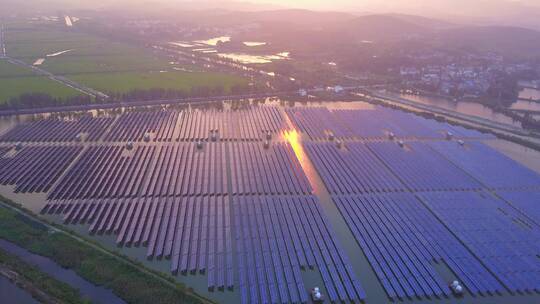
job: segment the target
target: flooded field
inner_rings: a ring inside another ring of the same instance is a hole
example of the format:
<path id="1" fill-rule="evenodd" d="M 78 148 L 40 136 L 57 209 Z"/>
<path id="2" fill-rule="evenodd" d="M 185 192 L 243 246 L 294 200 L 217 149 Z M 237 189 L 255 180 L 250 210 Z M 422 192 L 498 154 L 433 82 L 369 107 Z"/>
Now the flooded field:
<path id="1" fill-rule="evenodd" d="M 231 42 L 232 37 L 228 36 L 222 36 L 205 40 L 185 41 L 181 41 L 169 42 L 169 44 L 188 49 L 192 51 L 207 54 L 211 54 L 215 53 L 220 57 L 229 59 L 244 64 L 265 64 L 273 62 L 273 61 L 289 59 L 290 53 L 285 51 L 274 54 L 266 54 L 262 55 L 257 52 L 257 54 L 251 54 L 247 51 L 237 52 L 219 52 L 217 47 L 219 43 Z M 246 41 L 241 43 L 247 47 L 252 48 L 266 46 L 267 42 Z"/>
<path id="2" fill-rule="evenodd" d="M 289 58 L 289 53 L 285 52 L 274 55 L 255 55 L 236 53 L 220 53 L 217 55 L 223 58 L 227 58 L 244 64 L 261 64 L 270 63 L 277 60 L 283 60 Z"/>

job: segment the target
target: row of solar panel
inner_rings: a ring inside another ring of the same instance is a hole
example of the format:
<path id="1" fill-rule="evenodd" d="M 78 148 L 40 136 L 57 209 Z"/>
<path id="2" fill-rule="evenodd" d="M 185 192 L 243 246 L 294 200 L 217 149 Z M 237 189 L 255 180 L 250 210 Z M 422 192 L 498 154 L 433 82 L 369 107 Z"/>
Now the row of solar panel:
<path id="1" fill-rule="evenodd" d="M 276 143 L 267 148 L 260 144 L 250 143 L 231 143 L 231 172 L 232 194 L 310 194 L 312 189 L 303 170 L 290 145 L 286 143 Z"/>
<path id="2" fill-rule="evenodd" d="M 171 130 L 174 126 L 179 113 L 171 111 L 155 111 L 151 112 L 132 112 L 121 114 L 111 129 L 105 137 L 105 140 L 110 141 L 142 141 L 147 133 L 151 133 L 155 135 L 155 139 L 158 140 L 169 139 L 172 135 Z"/>
<path id="3" fill-rule="evenodd" d="M 50 118 L 27 123 L 18 124 L 0 137 L 0 141 L 13 142 L 46 142 L 97 141 L 103 139 L 110 142 L 149 141 L 159 142 L 213 140 L 261 140 L 266 137 L 268 132 L 274 134 L 286 129 L 286 123 L 281 111 L 276 107 L 260 106 L 241 110 L 209 111 L 193 110 L 178 111 L 170 110 L 165 111 L 131 112 L 120 114 L 118 118 L 112 117 L 92 117 L 72 118 L 68 120 L 60 118 Z"/>
<path id="4" fill-rule="evenodd" d="M 230 204 L 229 196 L 214 196 L 212 197 L 171 197 L 126 199 L 81 200 L 50 201 L 42 211 L 43 213 L 63 215 L 65 224 L 89 224 L 89 232 L 101 234 L 105 233 L 117 235 L 116 242 L 119 246 L 147 246 L 147 258 L 165 258 L 171 260 L 171 272 L 194 273 L 198 272 L 208 274 L 208 288 L 233 288 L 234 283 Z"/>
<path id="5" fill-rule="evenodd" d="M 539 227 L 533 224 L 525 217 L 506 203 L 485 192 L 443 192 L 439 193 L 423 193 L 419 195 L 426 205 L 463 244 L 491 271 L 508 290 L 521 293 L 540 292 L 540 262 L 538 258 L 540 251 L 540 232 Z"/>
<path id="6" fill-rule="evenodd" d="M 322 277 L 329 299 L 333 302 L 356 302 L 366 297 L 347 257 L 342 250 L 329 223 L 320 207 L 317 198 L 310 196 L 232 196 L 233 209 L 230 207 L 229 196 L 158 198 L 50 201 L 42 212 L 63 215 L 65 224 L 88 224 L 91 233 L 116 235 L 116 243 L 121 246 L 147 246 L 147 257 L 171 258 L 171 272 L 208 273 L 208 288 L 234 288 L 234 273 L 238 274 L 238 279 L 242 303 L 307 303 L 308 291 L 305 287 L 301 272 L 304 269 L 317 267 Z M 232 234 L 233 227 L 236 235 L 235 248 L 237 262 L 234 264 Z"/>
<path id="7" fill-rule="evenodd" d="M 315 198 L 311 196 L 243 196 L 235 197 L 234 212 L 237 241 L 238 266 L 241 298 L 241 303 L 307 303 L 308 295 L 300 271 L 303 268 L 316 266 L 320 272 L 330 301 L 335 302 L 356 302 L 365 298 L 365 294 L 356 277 L 348 260 L 336 239 L 334 233 Z"/>
<path id="8" fill-rule="evenodd" d="M 5 149 L 4 156 L 0 158 L 0 184 L 15 186 L 15 193 L 47 192 L 60 177 L 61 175 L 77 156 L 83 147 L 73 146 L 33 146 L 31 147 L 26 147 L 9 155 L 9 150 Z"/>
<path id="9" fill-rule="evenodd" d="M 305 133 L 313 140 L 323 140 L 333 136 L 340 139 L 351 139 L 374 140 L 386 139 L 390 137 L 397 137 L 403 139 L 441 139 L 449 136 L 463 138 L 493 138 L 493 136 L 481 133 L 477 131 L 432 120 L 422 118 L 411 114 L 379 107 L 371 110 L 330 110 L 325 107 L 301 107 L 285 109 L 287 114 L 296 128 Z"/>
<path id="10" fill-rule="evenodd" d="M 122 146 L 92 146 L 87 148 L 80 158 L 68 171 L 49 195 L 49 199 L 79 199 L 170 196 L 190 195 L 188 196 L 228 194 L 228 187 L 226 149 L 230 149 L 232 194 L 311 194 L 311 187 L 303 171 L 290 146 L 285 143 L 274 144 L 265 149 L 261 143 L 210 143 L 201 148 L 193 144 L 182 143 L 173 145 L 151 146 L 140 146 L 131 151 Z"/>
<path id="11" fill-rule="evenodd" d="M 463 146 L 455 142 L 433 142 L 429 145 L 446 158 L 461 168 L 488 188 L 494 188 L 517 189 L 536 188 L 540 188 L 540 175 L 488 146 L 479 142 L 468 142 Z"/>
<path id="12" fill-rule="evenodd" d="M 413 191 L 479 190 L 483 188 L 494 189 L 540 189 L 540 175 L 482 143 L 476 142 L 467 142 L 463 145 L 453 141 L 436 141 L 428 143 L 414 142 L 406 142 L 403 147 L 394 142 L 348 143 L 340 148 L 332 143 L 305 143 L 306 150 L 331 194 L 343 194 L 402 191 L 406 189 Z"/>
<path id="13" fill-rule="evenodd" d="M 260 106 L 262 107 L 253 107 L 246 110 L 226 111 L 190 111 L 183 112 L 178 122 L 178 133 L 176 136 L 176 141 L 211 140 L 215 135 L 215 139 L 226 140 L 240 140 L 257 141 L 266 138 L 267 133 L 273 135 L 287 128 L 287 126 L 281 111 L 276 107 Z"/>
<path id="14" fill-rule="evenodd" d="M 77 138 L 82 134 L 87 134 L 85 140 L 92 141 L 99 140 L 106 131 L 114 122 L 114 118 L 108 117 L 92 118 L 94 117 L 85 116 L 81 118 L 72 118 L 68 119 L 60 118 L 51 118 L 25 123 L 18 124 L 0 136 L 0 141 L 11 142 L 65 142 L 81 140 L 83 138 Z"/>
<path id="15" fill-rule="evenodd" d="M 142 196 L 147 197 L 181 195 L 201 195 L 224 194 L 228 193 L 227 182 L 225 145 L 221 143 L 207 144 L 204 149 L 199 150 L 194 144 L 184 144 L 153 146 L 140 146 L 130 152 L 126 147 L 114 146 L 92 146 L 87 148 L 81 157 L 67 173 L 49 195 L 50 199 L 72 199 L 137 197 Z"/>
<path id="16" fill-rule="evenodd" d="M 484 294 L 496 294 L 504 289 L 498 282 L 450 232 L 410 193 L 394 193 L 392 194 L 381 194 L 341 196 L 334 196 L 333 198 L 344 218 L 390 298 L 395 299 L 431 297 L 441 297 L 450 295 L 451 291 L 441 275 L 437 272 L 432 263 L 442 263 L 449 267 L 456 276 L 473 295 Z"/>

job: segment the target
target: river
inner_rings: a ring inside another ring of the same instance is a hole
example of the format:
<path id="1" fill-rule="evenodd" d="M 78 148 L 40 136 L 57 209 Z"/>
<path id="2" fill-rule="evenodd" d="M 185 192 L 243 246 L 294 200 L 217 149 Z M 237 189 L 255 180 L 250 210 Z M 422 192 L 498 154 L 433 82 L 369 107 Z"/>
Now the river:
<path id="1" fill-rule="evenodd" d="M 39 302 L 32 298 L 30 294 L 13 283 L 6 278 L 0 275 L 0 294 L 2 298 L 2 301 L 7 301 L 4 303 L 10 303 L 31 304 L 38 304 Z"/>
<path id="2" fill-rule="evenodd" d="M 82 296 L 92 301 L 92 303 L 115 304 L 125 304 L 125 302 L 114 294 L 111 290 L 98 286 L 92 284 L 79 276 L 72 270 L 66 269 L 57 264 L 53 261 L 45 257 L 34 254 L 25 249 L 5 240 L 0 239 L 0 248 L 11 254 L 16 256 L 25 262 L 36 267 L 54 278 L 68 284 L 74 288 L 79 289 Z M 23 301 L 19 301 L 21 294 L 14 291 L 11 299 L 11 293 L 7 294 L 8 298 L 4 297 L 4 293 L 0 293 L 2 296 L 2 301 L 8 301 L 4 303 L 28 303 Z"/>

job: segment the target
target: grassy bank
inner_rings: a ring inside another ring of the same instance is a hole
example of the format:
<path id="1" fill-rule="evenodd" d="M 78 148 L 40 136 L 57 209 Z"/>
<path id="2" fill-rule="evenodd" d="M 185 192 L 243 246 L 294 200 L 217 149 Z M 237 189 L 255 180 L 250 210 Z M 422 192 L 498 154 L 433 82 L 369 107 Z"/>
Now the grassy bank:
<path id="1" fill-rule="evenodd" d="M 67 284 L 57 280 L 35 267 L 8 253 L 0 249 L 0 265 L 15 272 L 19 275 L 19 279 L 29 283 L 33 287 L 38 289 L 61 303 L 72 304 L 76 304 L 91 303 L 82 297 L 77 289 L 73 288 Z"/>
<path id="2" fill-rule="evenodd" d="M 151 303 L 155 304 L 166 303 L 204 303 L 208 302 L 186 289 L 184 285 L 176 283 L 171 279 L 168 283 L 146 271 L 141 270 L 142 266 L 138 267 L 129 262 L 124 262 L 117 257 L 108 254 L 99 249 L 79 241 L 67 234 L 58 232 L 52 232 L 45 226 L 26 216 L 4 207 L 0 206 L 0 238 L 10 241 L 32 252 L 49 258 L 64 267 L 73 270 L 82 277 L 95 284 L 109 288 L 118 296 L 128 303 Z M 0 201 L 6 204 L 15 205 L 10 201 L 0 197 Z"/>

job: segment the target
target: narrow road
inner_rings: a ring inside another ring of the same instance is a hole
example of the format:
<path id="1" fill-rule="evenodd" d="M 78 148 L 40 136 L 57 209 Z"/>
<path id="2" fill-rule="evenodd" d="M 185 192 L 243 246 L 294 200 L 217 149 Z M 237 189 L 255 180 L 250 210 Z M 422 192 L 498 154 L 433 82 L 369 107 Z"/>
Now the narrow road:
<path id="1" fill-rule="evenodd" d="M 0 25 L 0 58 L 4 58 L 7 57 L 6 47 L 5 45 L 5 41 L 4 24 Z"/>

